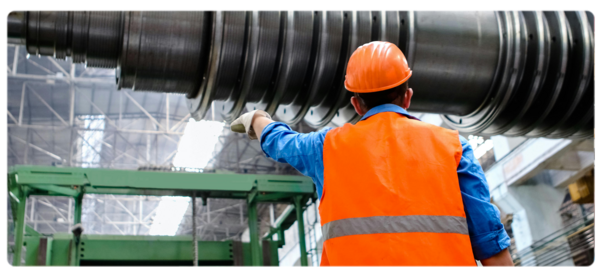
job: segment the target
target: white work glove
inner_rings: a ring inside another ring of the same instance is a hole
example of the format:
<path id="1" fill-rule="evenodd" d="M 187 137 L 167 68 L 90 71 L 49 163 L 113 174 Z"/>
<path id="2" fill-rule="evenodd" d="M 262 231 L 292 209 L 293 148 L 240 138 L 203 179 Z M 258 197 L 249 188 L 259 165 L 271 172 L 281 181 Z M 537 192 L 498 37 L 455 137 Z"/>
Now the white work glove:
<path id="1" fill-rule="evenodd" d="M 231 131 L 239 133 L 247 133 L 250 140 L 254 140 L 258 138 L 252 126 L 252 121 L 255 115 L 263 116 L 269 119 L 272 119 L 270 115 L 266 112 L 261 110 L 256 110 L 249 112 L 242 115 L 231 123 L 230 127 Z"/>

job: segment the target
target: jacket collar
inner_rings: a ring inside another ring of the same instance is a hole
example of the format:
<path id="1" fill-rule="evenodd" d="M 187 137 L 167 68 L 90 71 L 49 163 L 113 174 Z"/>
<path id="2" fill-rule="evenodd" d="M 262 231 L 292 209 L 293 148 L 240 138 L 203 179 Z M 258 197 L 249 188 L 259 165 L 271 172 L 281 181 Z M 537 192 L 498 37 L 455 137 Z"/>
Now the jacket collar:
<path id="1" fill-rule="evenodd" d="M 421 121 L 419 119 L 411 115 L 403 108 L 397 105 L 393 104 L 384 104 L 375 107 L 369 110 L 361 119 L 361 121 L 366 119 L 376 114 L 384 112 L 394 112 L 405 116 L 410 119 L 418 120 Z"/>

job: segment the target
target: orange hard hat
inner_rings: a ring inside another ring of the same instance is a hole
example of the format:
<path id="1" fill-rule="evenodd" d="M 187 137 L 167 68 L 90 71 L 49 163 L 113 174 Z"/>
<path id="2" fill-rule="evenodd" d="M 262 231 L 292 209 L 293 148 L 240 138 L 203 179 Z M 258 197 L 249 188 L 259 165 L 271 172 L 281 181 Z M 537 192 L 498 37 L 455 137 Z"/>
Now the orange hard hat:
<path id="1" fill-rule="evenodd" d="M 395 44 L 387 42 L 375 41 L 361 46 L 353 53 L 349 60 L 345 80 L 345 87 L 349 92 L 361 93 L 376 92 L 386 90 L 400 85 L 408 80 L 411 76 L 412 72 L 403 53 Z"/>

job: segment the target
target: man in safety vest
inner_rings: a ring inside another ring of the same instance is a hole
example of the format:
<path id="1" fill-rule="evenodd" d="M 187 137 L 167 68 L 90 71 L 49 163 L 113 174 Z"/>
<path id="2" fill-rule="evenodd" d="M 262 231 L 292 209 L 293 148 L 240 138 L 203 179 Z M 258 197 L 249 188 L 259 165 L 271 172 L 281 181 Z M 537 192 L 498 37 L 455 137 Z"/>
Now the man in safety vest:
<path id="1" fill-rule="evenodd" d="M 340 265 L 363 266 L 367 265 L 464 266 L 476 265 L 475 258 L 485 265 L 514 265 L 507 248 L 511 242 L 500 221 L 498 208 L 491 204 L 488 187 L 483 171 L 467 141 L 455 131 L 422 122 L 407 112 L 414 91 L 407 85 L 412 73 L 402 52 L 396 45 L 386 42 L 371 42 L 360 47 L 353 53 L 348 63 L 345 84 L 346 89 L 354 94 L 350 101 L 361 118 L 357 125 L 347 124 L 341 127 L 327 128 L 306 134 L 297 133 L 284 123 L 274 122 L 266 112 L 257 110 L 245 114 L 230 124 L 233 131 L 248 133 L 250 139 L 260 139 L 261 146 L 266 155 L 280 162 L 288 163 L 314 181 L 320 201 L 319 209 L 324 240 L 321 265 Z"/>

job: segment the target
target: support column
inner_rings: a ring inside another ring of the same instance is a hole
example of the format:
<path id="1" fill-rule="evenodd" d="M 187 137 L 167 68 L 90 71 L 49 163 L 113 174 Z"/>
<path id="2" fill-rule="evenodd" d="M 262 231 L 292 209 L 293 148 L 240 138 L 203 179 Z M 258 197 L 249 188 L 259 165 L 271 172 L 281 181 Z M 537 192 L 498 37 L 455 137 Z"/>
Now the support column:
<path id="1" fill-rule="evenodd" d="M 304 225 L 303 212 L 302 204 L 301 203 L 302 197 L 298 196 L 297 195 L 294 199 L 296 213 L 298 228 L 299 239 L 300 255 L 301 266 L 308 266 L 307 254 L 306 250 L 305 237 Z"/>
<path id="2" fill-rule="evenodd" d="M 25 223 L 26 200 L 27 196 L 24 190 L 21 189 L 17 194 L 18 204 L 17 209 L 17 213 L 13 213 L 13 218 L 15 221 L 15 233 L 14 231 L 15 239 L 15 250 L 13 258 L 13 266 L 20 266 L 21 262 L 21 256 L 22 252 Z"/>
<path id="3" fill-rule="evenodd" d="M 18 63 L 19 59 L 19 54 L 20 46 L 18 45 L 15 47 L 13 61 L 12 74 L 15 75 L 17 74 Z"/>
<path id="4" fill-rule="evenodd" d="M 37 231 L 37 222 L 35 216 L 35 207 L 36 201 L 35 197 L 32 197 L 31 203 L 32 201 L 32 206 L 30 212 L 30 219 L 33 223 L 33 229 Z"/>
<path id="5" fill-rule="evenodd" d="M 69 130 L 70 136 L 69 141 L 69 154 L 68 159 L 69 163 L 69 167 L 73 167 L 74 166 L 73 161 L 74 160 L 73 157 L 74 148 L 75 146 L 73 142 L 75 141 L 74 134 L 77 133 L 75 128 L 73 127 L 75 126 L 71 126 L 71 129 Z"/>
<path id="6" fill-rule="evenodd" d="M 53 239 L 52 237 L 48 237 L 47 240 L 46 255 L 45 262 L 45 266 L 51 266 L 52 264 L 52 253 Z"/>
<path id="7" fill-rule="evenodd" d="M 74 217 L 74 225 L 81 223 L 82 207 L 82 202 L 83 196 L 82 194 L 74 198 L 75 202 Z"/>
<path id="8" fill-rule="evenodd" d="M 314 212 L 315 218 L 315 222 L 313 226 L 313 235 L 315 242 L 315 253 L 314 255 L 316 259 L 316 265 L 319 266 L 320 264 L 320 256 L 318 248 L 319 241 L 317 238 L 316 234 L 316 230 L 315 225 L 319 222 L 318 220 L 319 214 L 316 202 L 314 202 L 313 205 Z"/>
<path id="9" fill-rule="evenodd" d="M 196 229 L 197 231 L 196 222 L 196 193 L 194 190 L 192 193 L 192 225 L 193 231 L 192 229 L 193 241 L 193 266 L 198 266 L 198 243 L 197 234 Z"/>
<path id="10" fill-rule="evenodd" d="M 29 154 L 29 150 L 30 132 L 30 128 L 27 128 L 26 131 L 26 138 L 24 156 L 23 161 L 26 166 L 29 162 L 28 163 Z"/>
<path id="11" fill-rule="evenodd" d="M 75 100 L 75 86 L 74 86 L 72 81 L 70 82 L 69 93 L 70 100 L 69 105 L 69 124 L 72 128 L 74 125 L 74 120 Z M 74 66 L 71 68 L 74 69 Z M 73 69 L 72 72 L 74 71 Z"/>
<path id="12" fill-rule="evenodd" d="M 166 122 L 165 127 L 167 132 L 170 132 L 170 115 L 169 117 L 170 109 L 169 98 L 170 94 L 168 93 L 164 94 L 166 95 L 166 119 L 165 117 Z"/>
<path id="13" fill-rule="evenodd" d="M 250 236 L 251 256 L 252 262 L 252 266 L 261 266 L 261 255 L 260 242 L 258 230 L 258 223 L 257 204 L 255 200 L 252 199 L 248 201 L 248 223 Z"/>
<path id="14" fill-rule="evenodd" d="M 79 266 L 80 254 L 81 254 L 80 249 L 80 240 L 82 229 L 78 230 L 77 231 L 77 227 L 73 231 L 74 236 L 73 237 L 73 246 L 71 246 L 71 261 L 70 266 Z M 74 213 L 74 220 L 73 224 L 79 227 L 81 227 L 82 203 L 83 197 L 83 193 L 82 193 L 74 197 L 75 202 Z"/>

